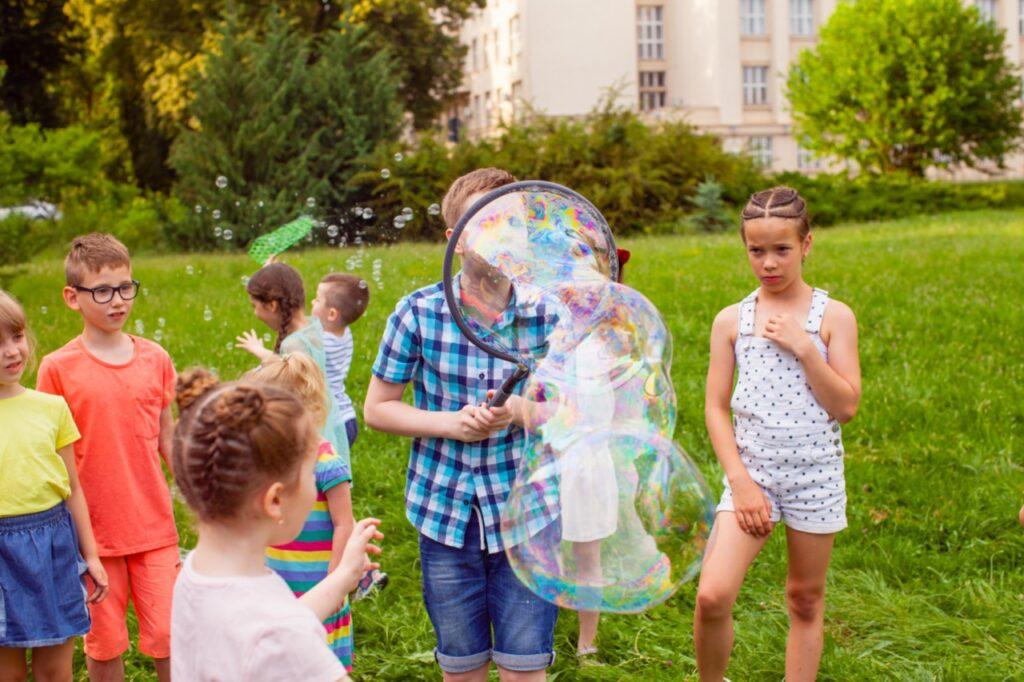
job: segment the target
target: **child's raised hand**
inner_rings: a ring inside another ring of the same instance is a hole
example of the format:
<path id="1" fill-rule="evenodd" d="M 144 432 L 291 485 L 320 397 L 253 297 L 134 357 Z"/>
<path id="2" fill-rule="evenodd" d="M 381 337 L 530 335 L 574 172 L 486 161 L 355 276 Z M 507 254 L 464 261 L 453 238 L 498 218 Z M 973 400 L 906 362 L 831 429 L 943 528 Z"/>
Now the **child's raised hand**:
<path id="1" fill-rule="evenodd" d="M 369 561 L 368 553 L 379 555 L 382 550 L 372 542 L 383 538 L 383 534 L 378 530 L 381 520 L 374 518 L 366 518 L 356 523 L 345 547 L 342 558 L 334 572 L 341 571 L 343 575 L 353 580 L 352 590 L 365 572 L 379 567 L 378 563 Z"/>
<path id="2" fill-rule="evenodd" d="M 766 322 L 764 337 L 774 341 L 784 349 L 799 357 L 805 353 L 813 350 L 813 343 L 804 328 L 796 318 L 787 314 L 774 315 Z"/>
<path id="3" fill-rule="evenodd" d="M 93 589 L 91 594 L 86 599 L 86 603 L 99 603 L 106 597 L 109 589 L 109 583 L 107 574 L 98 556 L 86 561 L 87 565 L 87 575 L 93 584 Z"/>
<path id="4" fill-rule="evenodd" d="M 236 337 L 236 343 L 235 347 L 245 350 L 255 356 L 262 361 L 274 353 L 265 348 L 262 340 L 255 330 L 250 330 Z"/>
<path id="5" fill-rule="evenodd" d="M 765 537 L 772 532 L 773 526 L 771 519 L 771 504 L 761 488 L 748 474 L 735 481 L 730 481 L 735 515 L 741 530 L 756 537 Z"/>
<path id="6" fill-rule="evenodd" d="M 478 442 L 487 439 L 491 433 L 478 421 L 477 414 L 481 408 L 466 404 L 460 411 L 445 413 L 445 417 L 449 420 L 447 431 L 449 438 L 468 443 Z"/>

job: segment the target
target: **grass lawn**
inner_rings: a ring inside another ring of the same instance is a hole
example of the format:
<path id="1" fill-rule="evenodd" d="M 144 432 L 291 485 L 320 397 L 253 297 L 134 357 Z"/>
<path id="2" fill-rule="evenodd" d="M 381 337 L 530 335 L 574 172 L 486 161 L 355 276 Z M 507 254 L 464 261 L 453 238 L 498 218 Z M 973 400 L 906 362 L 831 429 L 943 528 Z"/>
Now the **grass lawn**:
<path id="1" fill-rule="evenodd" d="M 860 413 L 845 429 L 849 528 L 838 537 L 830 574 L 821 680 L 1024 679 L 1024 530 L 1015 522 L 1024 492 L 1024 212 L 991 212 L 955 214 L 819 231 L 806 267 L 808 281 L 850 305 L 859 317 L 864 388 Z M 703 426 L 703 387 L 710 323 L 719 309 L 742 298 L 755 286 L 738 239 L 733 236 L 629 239 L 633 254 L 626 281 L 649 296 L 664 314 L 674 336 L 673 375 L 680 405 L 676 438 L 701 467 L 717 495 L 721 476 Z M 356 512 L 383 517 L 386 535 L 384 562 L 392 584 L 375 599 L 355 605 L 356 677 L 383 680 L 439 679 L 432 657 L 433 634 L 422 603 L 415 531 L 404 518 L 403 497 L 408 440 L 364 431 L 353 453 Z M 145 288 L 127 328 L 153 338 L 158 330 L 178 369 L 205 363 L 230 379 L 253 364 L 249 355 L 229 348 L 236 334 L 260 324 L 252 315 L 240 279 L 254 269 L 245 256 L 177 255 L 136 258 L 134 272 Z M 598 641 L 605 666 L 580 668 L 574 658 L 576 619 L 571 612 L 562 613 L 556 635 L 558 658 L 551 679 L 649 680 L 696 679 L 691 631 L 695 584 L 689 584 L 665 605 L 643 615 L 604 617 Z M 736 643 L 729 675 L 733 680 L 782 679 L 787 618 L 783 592 L 786 565 L 784 534 L 779 531 L 753 567 L 736 607 Z M 363 397 L 384 321 L 402 294 L 438 279 L 443 249 L 435 244 L 368 248 L 355 269 L 369 279 L 379 258 L 380 282 L 373 282 L 369 314 L 353 328 L 357 348 L 348 388 L 357 402 Z M 0 275 L 0 283 L 25 302 L 42 354 L 56 348 L 79 331 L 80 321 L 61 304 L 62 271 L 58 259 L 46 259 Z M 310 289 L 328 269 L 343 270 L 355 251 L 319 250 L 290 255 L 286 260 L 301 270 Z M 156 679 L 148 663 L 132 652 L 128 661 L 131 679 Z M 186 515 L 178 510 L 184 546 L 195 542 Z M 78 657 L 78 677 L 85 680 L 84 662 Z"/>

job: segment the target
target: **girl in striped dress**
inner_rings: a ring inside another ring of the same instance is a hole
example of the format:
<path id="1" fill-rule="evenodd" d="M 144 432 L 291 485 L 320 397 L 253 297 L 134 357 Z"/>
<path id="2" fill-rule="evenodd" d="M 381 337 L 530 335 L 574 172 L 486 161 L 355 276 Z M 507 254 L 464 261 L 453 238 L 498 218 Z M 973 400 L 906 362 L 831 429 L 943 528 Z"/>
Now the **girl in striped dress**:
<path id="1" fill-rule="evenodd" d="M 297 597 L 302 596 L 330 573 L 338 564 L 354 524 L 351 501 L 351 471 L 346 462 L 340 458 L 329 441 L 323 440 L 319 446 L 315 472 L 317 494 L 316 501 L 298 536 L 287 544 L 267 548 L 267 565 L 284 579 Z M 270 358 L 248 376 L 250 380 L 272 384 L 289 390 L 301 398 L 308 411 L 322 424 L 325 418 L 328 395 L 323 375 L 315 361 L 303 353 L 293 353 Z M 353 641 L 350 601 L 347 597 L 338 610 L 324 621 L 329 646 L 348 671 L 352 669 Z"/>

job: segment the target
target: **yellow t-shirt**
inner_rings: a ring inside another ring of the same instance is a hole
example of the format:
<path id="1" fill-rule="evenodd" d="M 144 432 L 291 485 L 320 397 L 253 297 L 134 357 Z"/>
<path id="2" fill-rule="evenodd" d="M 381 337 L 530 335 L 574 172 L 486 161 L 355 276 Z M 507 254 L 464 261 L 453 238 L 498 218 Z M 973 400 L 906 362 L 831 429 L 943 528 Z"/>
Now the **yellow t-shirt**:
<path id="1" fill-rule="evenodd" d="M 15 397 L 0 400 L 0 467 L 0 517 L 26 515 L 50 509 L 70 496 L 70 484 L 67 469 L 58 451 L 81 438 L 67 404 L 63 397 L 28 389 Z"/>

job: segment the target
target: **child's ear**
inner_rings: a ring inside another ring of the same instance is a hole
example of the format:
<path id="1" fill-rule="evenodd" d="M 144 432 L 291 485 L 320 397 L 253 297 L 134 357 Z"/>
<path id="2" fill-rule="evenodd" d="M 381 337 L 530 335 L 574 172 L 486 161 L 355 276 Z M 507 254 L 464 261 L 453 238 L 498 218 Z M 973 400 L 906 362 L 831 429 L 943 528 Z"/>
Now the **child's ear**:
<path id="1" fill-rule="evenodd" d="M 268 486 L 259 499 L 259 514 L 268 518 L 279 524 L 284 522 L 284 511 L 282 501 L 282 494 L 284 490 L 284 484 L 278 481 Z"/>
<path id="2" fill-rule="evenodd" d="M 271 312 L 275 313 L 279 313 L 279 303 L 276 299 L 270 301 L 267 305 Z"/>
<path id="3" fill-rule="evenodd" d="M 75 311 L 80 311 L 80 306 L 78 300 L 77 300 L 79 292 L 72 286 L 65 286 L 62 291 L 62 296 L 64 301 L 68 308 Z"/>
<path id="4" fill-rule="evenodd" d="M 340 312 L 335 308 L 329 308 L 327 314 L 328 320 L 333 323 L 340 319 Z"/>

